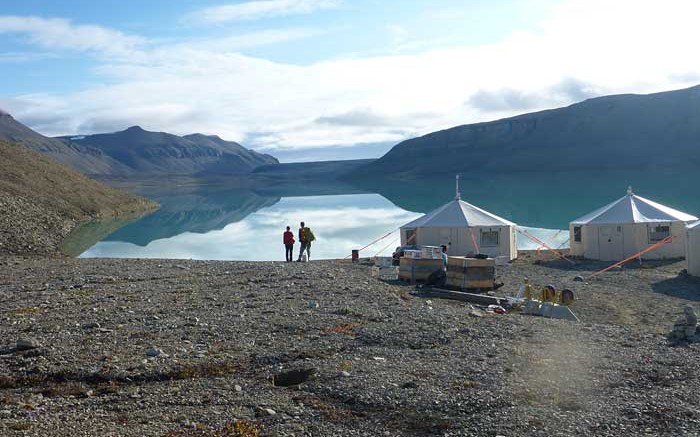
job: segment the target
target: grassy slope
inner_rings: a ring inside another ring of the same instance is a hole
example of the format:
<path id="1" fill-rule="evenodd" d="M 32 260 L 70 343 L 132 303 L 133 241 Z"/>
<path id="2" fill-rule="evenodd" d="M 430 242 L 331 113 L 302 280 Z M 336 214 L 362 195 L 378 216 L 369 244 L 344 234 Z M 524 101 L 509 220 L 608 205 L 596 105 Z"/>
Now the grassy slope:
<path id="1" fill-rule="evenodd" d="M 33 253 L 44 254 L 57 252 L 61 241 L 78 223 L 100 217 L 131 214 L 156 206 L 151 202 L 105 186 L 25 147 L 0 140 L 0 253 Z"/>

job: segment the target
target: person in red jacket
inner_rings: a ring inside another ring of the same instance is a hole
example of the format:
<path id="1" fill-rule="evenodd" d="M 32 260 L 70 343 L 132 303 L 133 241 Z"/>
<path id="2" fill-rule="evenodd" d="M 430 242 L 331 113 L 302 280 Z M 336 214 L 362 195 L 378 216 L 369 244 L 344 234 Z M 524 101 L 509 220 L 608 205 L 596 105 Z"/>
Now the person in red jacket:
<path id="1" fill-rule="evenodd" d="M 285 246 L 286 250 L 286 262 L 293 262 L 293 247 L 295 242 L 293 233 L 290 229 L 290 226 L 287 226 L 285 231 L 283 235 L 283 242 Z"/>

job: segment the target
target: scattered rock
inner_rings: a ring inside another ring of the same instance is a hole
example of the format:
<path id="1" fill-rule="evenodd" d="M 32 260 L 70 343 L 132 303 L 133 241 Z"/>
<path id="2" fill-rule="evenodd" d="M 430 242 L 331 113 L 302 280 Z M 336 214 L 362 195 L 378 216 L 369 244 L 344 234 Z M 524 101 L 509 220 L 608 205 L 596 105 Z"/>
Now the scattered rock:
<path id="1" fill-rule="evenodd" d="M 34 339 L 30 338 L 22 338 L 16 341 L 16 350 L 19 351 L 24 351 L 34 349 L 41 347 L 39 343 Z"/>
<path id="2" fill-rule="evenodd" d="M 317 372 L 317 368 L 306 368 L 304 369 L 297 369 L 278 373 L 273 376 L 273 385 L 277 386 L 286 387 L 300 384 L 306 381 Z"/>
<path id="3" fill-rule="evenodd" d="M 270 408 L 262 407 L 257 407 L 256 410 L 256 415 L 259 416 L 275 416 L 278 414 L 277 413 L 274 409 Z"/>
<path id="4" fill-rule="evenodd" d="M 677 319 L 669 336 L 669 339 L 673 341 L 684 341 L 695 342 L 700 341 L 700 336 L 695 334 L 698 332 L 697 325 L 698 320 L 693 306 L 689 305 L 685 305 L 683 309 L 684 314 Z"/>
<path id="5" fill-rule="evenodd" d="M 162 351 L 159 349 L 154 347 L 150 347 L 146 352 L 146 355 L 149 357 L 157 357 L 162 354 Z"/>
<path id="6" fill-rule="evenodd" d="M 85 323 L 81 325 L 82 329 L 93 329 L 100 328 L 101 326 L 99 323 L 95 322 L 88 322 L 90 323 Z"/>

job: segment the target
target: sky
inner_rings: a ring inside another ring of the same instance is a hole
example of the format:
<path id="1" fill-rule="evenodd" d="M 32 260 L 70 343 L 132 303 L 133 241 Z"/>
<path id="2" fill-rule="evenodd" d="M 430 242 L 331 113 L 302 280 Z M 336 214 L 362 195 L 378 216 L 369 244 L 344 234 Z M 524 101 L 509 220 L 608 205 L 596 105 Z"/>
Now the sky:
<path id="1" fill-rule="evenodd" d="M 700 2 L 693 0 L 557 0 L 264 0 L 248 1 L 214 0 L 0 0 L 0 108 L 39 132 L 49 136 L 114 132 L 137 124 L 148 130 L 185 134 L 197 132 L 216 135 L 280 157 L 282 161 L 377 157 L 402 140 L 453 126 L 491 120 L 543 109 L 565 106 L 595 96 L 624 93 L 650 93 L 700 84 L 700 58 L 695 55 L 700 35 Z"/>

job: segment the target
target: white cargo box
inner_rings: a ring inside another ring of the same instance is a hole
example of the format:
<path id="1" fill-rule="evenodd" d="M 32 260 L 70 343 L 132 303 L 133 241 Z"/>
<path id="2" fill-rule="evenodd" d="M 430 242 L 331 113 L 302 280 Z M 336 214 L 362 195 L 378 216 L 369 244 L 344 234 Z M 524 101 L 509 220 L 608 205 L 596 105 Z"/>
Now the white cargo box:
<path id="1" fill-rule="evenodd" d="M 381 267 L 373 266 L 371 276 L 379 279 L 386 280 L 397 280 L 398 276 L 399 268 L 395 266 L 385 267 Z"/>
<path id="2" fill-rule="evenodd" d="M 391 267 L 393 263 L 393 258 L 391 257 L 376 257 L 374 258 L 375 266 L 382 267 Z"/>
<path id="3" fill-rule="evenodd" d="M 441 247 L 433 246 L 422 246 L 421 248 L 422 256 L 423 258 L 432 259 L 437 259 L 441 258 L 442 254 L 442 249 Z"/>
<path id="4" fill-rule="evenodd" d="M 404 257 L 409 258 L 418 259 L 422 258 L 422 251 L 420 250 L 405 250 L 404 253 Z"/>

